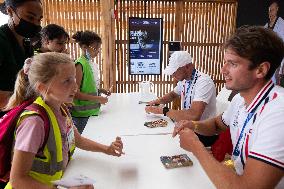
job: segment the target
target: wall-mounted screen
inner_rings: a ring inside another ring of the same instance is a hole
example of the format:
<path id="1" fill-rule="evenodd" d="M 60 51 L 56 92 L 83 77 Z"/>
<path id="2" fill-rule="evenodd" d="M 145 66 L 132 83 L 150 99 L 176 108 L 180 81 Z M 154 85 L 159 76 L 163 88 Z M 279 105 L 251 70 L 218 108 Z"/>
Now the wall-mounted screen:
<path id="1" fill-rule="evenodd" d="M 134 75 L 157 75 L 161 74 L 162 52 L 162 18 L 138 18 L 130 17 L 129 20 L 129 74 Z"/>

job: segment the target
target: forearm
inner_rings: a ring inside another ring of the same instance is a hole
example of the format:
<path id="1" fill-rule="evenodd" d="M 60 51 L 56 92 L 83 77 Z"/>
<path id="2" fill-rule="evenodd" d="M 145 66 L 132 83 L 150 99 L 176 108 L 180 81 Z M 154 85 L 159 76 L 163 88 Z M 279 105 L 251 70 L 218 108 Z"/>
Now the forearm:
<path id="1" fill-rule="evenodd" d="M 0 89 L 0 109 L 4 108 L 7 104 L 9 99 L 11 96 L 13 92 L 11 91 L 1 91 Z"/>
<path id="2" fill-rule="evenodd" d="M 94 101 L 99 101 L 100 97 L 101 96 L 97 96 L 93 95 L 80 92 L 77 92 L 75 96 L 75 99 L 81 100 Z"/>
<path id="3" fill-rule="evenodd" d="M 178 95 L 172 91 L 171 92 L 164 95 L 164 96 L 159 98 L 158 101 L 159 104 L 166 104 L 173 101 L 174 99 L 178 97 Z"/>
<path id="4" fill-rule="evenodd" d="M 207 136 L 211 136 L 215 134 L 219 134 L 221 131 L 225 131 L 226 129 L 227 128 L 222 125 L 221 126 L 219 122 L 220 116 L 213 118 L 202 121 L 195 121 L 194 124 L 194 131 L 197 133 Z"/>
<path id="5" fill-rule="evenodd" d="M 98 143 L 89 139 L 85 138 L 81 136 L 79 140 L 76 140 L 76 147 L 77 147 L 84 150 L 88 151 L 97 152 L 101 152 L 106 153 L 108 146 Z"/>
<path id="6" fill-rule="evenodd" d="M 176 121 L 185 120 L 199 120 L 200 118 L 201 117 L 194 112 L 190 110 L 176 110 L 170 109 L 169 112 L 167 112 L 166 116 Z"/>
<path id="7" fill-rule="evenodd" d="M 28 175 L 14 175 L 16 176 L 11 175 L 10 182 L 10 183 L 12 186 L 12 188 L 31 189 L 56 189 L 56 187 L 54 186 L 49 186 L 38 181 L 34 179 Z"/>
<path id="8" fill-rule="evenodd" d="M 214 159 L 214 157 L 210 154 L 209 153 L 201 143 L 200 141 L 195 141 L 199 143 L 200 144 L 197 144 L 195 149 L 193 149 L 193 153 L 199 161 L 199 162 L 207 174 L 210 179 L 216 187 L 216 188 L 221 189 L 229 189 L 227 188 L 233 189 L 237 189 L 241 188 L 243 189 L 248 188 L 246 182 L 242 179 L 231 169 Z"/>

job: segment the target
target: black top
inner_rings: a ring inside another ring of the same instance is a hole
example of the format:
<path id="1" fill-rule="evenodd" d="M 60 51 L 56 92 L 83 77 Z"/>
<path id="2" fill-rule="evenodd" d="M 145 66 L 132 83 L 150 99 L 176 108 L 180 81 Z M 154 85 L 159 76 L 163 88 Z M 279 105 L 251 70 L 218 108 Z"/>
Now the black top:
<path id="1" fill-rule="evenodd" d="M 7 91 L 13 91 L 16 78 L 18 72 L 23 66 L 25 59 L 32 56 L 33 54 L 29 39 L 24 39 L 24 49 L 20 46 L 14 35 L 8 26 L 8 24 L 7 24 L 0 26 L 0 90 Z"/>

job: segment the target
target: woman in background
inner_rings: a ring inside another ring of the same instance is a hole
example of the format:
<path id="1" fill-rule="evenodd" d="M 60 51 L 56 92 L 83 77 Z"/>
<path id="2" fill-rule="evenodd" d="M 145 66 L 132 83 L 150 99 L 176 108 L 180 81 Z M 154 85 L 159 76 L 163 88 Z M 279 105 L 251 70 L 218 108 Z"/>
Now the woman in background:
<path id="1" fill-rule="evenodd" d="M 0 109 L 4 107 L 7 103 L 9 98 L 13 92 L 17 73 L 23 67 L 25 59 L 29 57 L 33 56 L 33 50 L 30 43 L 30 39 L 40 32 L 41 28 L 40 24 L 42 19 L 43 15 L 42 5 L 40 0 L 6 0 L 0 4 L 0 8 L 1 12 L 9 15 L 8 24 L 0 26 L 0 76 Z M 1 111 L 0 112 L 0 118 L 6 113 Z"/>

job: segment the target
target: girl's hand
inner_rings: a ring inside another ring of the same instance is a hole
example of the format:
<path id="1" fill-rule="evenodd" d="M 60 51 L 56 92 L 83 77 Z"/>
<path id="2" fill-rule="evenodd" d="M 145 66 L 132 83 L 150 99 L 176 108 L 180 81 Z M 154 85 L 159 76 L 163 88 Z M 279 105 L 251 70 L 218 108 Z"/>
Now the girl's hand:
<path id="1" fill-rule="evenodd" d="M 109 90 L 104 89 L 100 89 L 100 93 L 102 93 L 108 96 L 112 95 L 111 94 L 111 91 Z"/>
<path id="2" fill-rule="evenodd" d="M 108 102 L 108 98 L 100 96 L 98 98 L 98 102 L 101 104 L 106 104 Z"/>
<path id="3" fill-rule="evenodd" d="M 123 154 L 125 153 L 121 150 L 123 150 L 123 144 L 120 137 L 116 137 L 116 139 L 113 143 L 112 141 L 111 145 L 107 148 L 106 153 L 106 154 L 115 156 L 119 156 L 118 157 L 122 155 Z"/>

